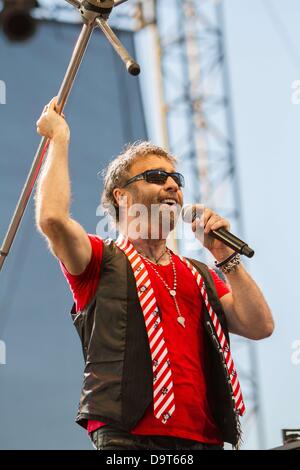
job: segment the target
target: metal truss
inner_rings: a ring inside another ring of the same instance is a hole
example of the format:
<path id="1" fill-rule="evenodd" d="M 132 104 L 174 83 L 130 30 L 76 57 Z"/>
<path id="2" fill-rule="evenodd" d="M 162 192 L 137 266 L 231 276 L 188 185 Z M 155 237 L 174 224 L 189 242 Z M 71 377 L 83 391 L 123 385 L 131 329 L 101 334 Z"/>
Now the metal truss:
<path id="1" fill-rule="evenodd" d="M 233 231 L 242 236 L 243 231 L 235 154 L 234 131 L 230 99 L 230 90 L 225 52 L 222 2 L 209 0 L 154 0 L 156 22 L 159 40 L 161 70 L 164 90 L 164 108 L 167 125 L 170 151 L 179 158 L 179 166 L 186 176 L 185 203 L 200 202 L 230 220 Z M 248 411 L 244 420 L 245 438 L 250 434 L 256 425 L 256 447 L 264 448 L 264 429 L 259 398 L 256 355 L 253 343 L 245 339 L 233 336 L 232 343 L 236 365 L 240 376 Z M 183 239 L 178 247 L 182 252 L 186 247 Z M 201 249 L 202 259 L 204 254 Z"/>

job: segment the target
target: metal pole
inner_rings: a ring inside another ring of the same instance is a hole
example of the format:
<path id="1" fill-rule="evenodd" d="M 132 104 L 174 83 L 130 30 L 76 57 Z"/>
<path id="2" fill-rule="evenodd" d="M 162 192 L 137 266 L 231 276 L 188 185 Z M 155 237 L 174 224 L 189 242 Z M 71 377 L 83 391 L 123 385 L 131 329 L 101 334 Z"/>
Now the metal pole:
<path id="1" fill-rule="evenodd" d="M 32 191 L 38 175 L 49 144 L 49 141 L 45 136 L 41 141 L 25 184 L 18 202 L 12 219 L 0 250 L 0 271 L 9 252 L 25 210 Z M 61 113 L 65 105 L 85 52 L 95 24 L 92 22 L 83 25 L 81 32 L 76 44 L 65 76 L 58 94 L 58 112 Z"/>
<path id="2" fill-rule="evenodd" d="M 138 75 L 140 72 L 140 67 L 135 61 L 129 54 L 113 31 L 107 23 L 106 20 L 101 17 L 96 18 L 96 22 L 101 29 L 104 34 L 120 57 L 125 64 L 128 72 L 132 75 Z"/>

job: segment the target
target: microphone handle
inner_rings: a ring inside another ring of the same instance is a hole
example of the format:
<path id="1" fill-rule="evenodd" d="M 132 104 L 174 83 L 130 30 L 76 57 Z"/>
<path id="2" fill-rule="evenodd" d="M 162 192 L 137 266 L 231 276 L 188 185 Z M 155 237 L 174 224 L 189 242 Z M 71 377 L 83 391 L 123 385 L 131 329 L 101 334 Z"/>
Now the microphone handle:
<path id="1" fill-rule="evenodd" d="M 248 257 L 249 258 L 253 257 L 254 253 L 255 253 L 253 249 L 251 248 L 243 241 L 222 227 L 216 230 L 212 230 L 209 234 L 211 236 L 219 240 L 231 248 L 239 253 Z"/>

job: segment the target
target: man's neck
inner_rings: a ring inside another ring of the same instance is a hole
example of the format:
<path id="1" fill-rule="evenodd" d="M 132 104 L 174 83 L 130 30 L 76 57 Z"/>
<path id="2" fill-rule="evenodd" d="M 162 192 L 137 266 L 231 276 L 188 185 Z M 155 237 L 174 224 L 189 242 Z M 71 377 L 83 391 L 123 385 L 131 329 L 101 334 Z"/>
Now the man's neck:
<path id="1" fill-rule="evenodd" d="M 143 239 L 129 239 L 133 245 L 135 249 L 143 255 L 152 260 L 155 261 L 159 259 L 159 264 L 167 260 L 168 260 L 168 256 L 166 252 L 165 253 L 166 247 L 166 239 Z"/>

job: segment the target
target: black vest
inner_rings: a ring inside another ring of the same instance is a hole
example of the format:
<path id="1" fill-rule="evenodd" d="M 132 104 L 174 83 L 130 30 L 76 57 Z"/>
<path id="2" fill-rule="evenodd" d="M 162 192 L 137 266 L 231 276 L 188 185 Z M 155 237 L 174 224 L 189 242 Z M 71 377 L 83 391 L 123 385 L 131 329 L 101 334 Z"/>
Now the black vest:
<path id="1" fill-rule="evenodd" d="M 136 289 L 136 284 L 131 265 L 126 256 L 115 244 L 112 239 L 104 240 L 100 279 L 96 294 L 85 309 L 76 313 L 74 304 L 71 313 L 74 324 L 81 339 L 85 362 L 84 379 L 76 422 L 86 428 L 89 419 L 113 424 L 123 430 L 131 431 L 142 417 L 153 398 L 152 391 L 152 364 L 146 328 Z M 238 414 L 235 410 L 233 393 L 224 360 L 208 313 L 203 301 L 205 332 L 204 344 L 208 359 L 207 376 L 208 390 L 213 416 L 221 431 L 223 440 L 237 447 L 240 436 L 240 430 Z M 206 265 L 198 261 L 188 258 L 204 278 L 209 300 L 220 321 L 228 342 L 229 338 L 224 311 L 218 297 L 213 280 Z"/>

